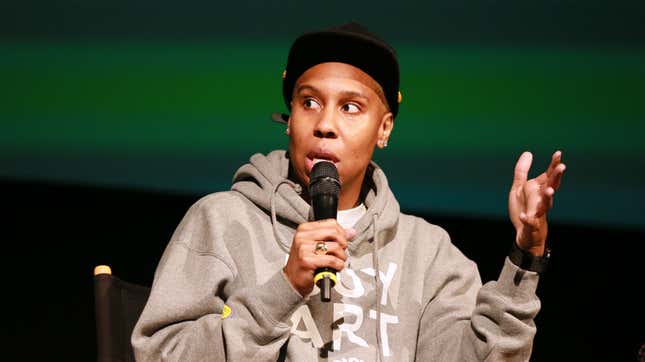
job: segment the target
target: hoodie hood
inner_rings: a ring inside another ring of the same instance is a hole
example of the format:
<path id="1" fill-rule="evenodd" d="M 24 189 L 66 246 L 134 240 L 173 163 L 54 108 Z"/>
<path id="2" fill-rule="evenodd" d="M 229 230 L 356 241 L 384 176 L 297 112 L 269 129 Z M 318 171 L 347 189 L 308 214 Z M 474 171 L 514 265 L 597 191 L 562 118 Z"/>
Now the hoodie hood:
<path id="1" fill-rule="evenodd" d="M 267 155 L 255 154 L 250 158 L 250 162 L 240 167 L 233 177 L 233 184 L 231 189 L 240 193 L 267 213 L 271 213 L 271 199 L 274 198 L 274 209 L 278 220 L 295 228 L 298 224 L 310 220 L 311 207 L 301 196 L 302 192 L 308 192 L 288 178 L 290 160 L 286 151 L 282 150 L 276 150 Z M 366 173 L 364 184 L 363 201 L 368 211 L 354 226 L 358 234 L 349 245 L 349 249 L 356 255 L 372 251 L 372 247 L 364 245 L 366 241 L 371 242 L 374 237 L 378 238 L 381 247 L 387 243 L 394 237 L 398 223 L 399 211 L 399 205 L 389 187 L 384 172 L 372 161 Z"/>

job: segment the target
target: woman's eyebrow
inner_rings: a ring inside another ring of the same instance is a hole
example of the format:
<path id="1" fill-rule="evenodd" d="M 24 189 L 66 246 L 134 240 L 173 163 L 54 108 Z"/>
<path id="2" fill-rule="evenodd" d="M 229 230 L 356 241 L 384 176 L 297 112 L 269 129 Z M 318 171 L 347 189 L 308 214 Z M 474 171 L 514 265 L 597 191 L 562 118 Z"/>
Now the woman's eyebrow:
<path id="1" fill-rule="evenodd" d="M 370 100 L 369 99 L 366 95 L 358 91 L 341 91 L 340 94 L 343 98 L 352 98 L 352 97 L 364 99 L 366 101 Z M 302 93 L 304 91 L 310 91 L 314 93 L 320 94 L 320 90 L 317 88 L 311 85 L 305 84 L 303 84 L 298 86 L 295 93 L 298 94 Z"/>
<path id="2" fill-rule="evenodd" d="M 352 97 L 361 98 L 367 101 L 369 98 L 364 94 L 360 92 L 356 91 L 342 91 L 341 90 L 340 95 L 345 98 L 350 98 Z M 303 84 L 298 86 L 298 88 L 296 88 L 296 94 L 299 94 L 305 91 L 310 91 L 314 93 L 320 93 L 319 89 L 311 85 L 307 84 Z"/>
<path id="3" fill-rule="evenodd" d="M 306 90 L 308 90 L 315 93 L 320 93 L 320 91 L 316 88 L 310 85 L 304 84 L 303 85 L 299 85 L 296 90 L 296 94 L 299 94 Z"/>
<path id="4" fill-rule="evenodd" d="M 348 98 L 361 98 L 365 100 L 366 101 L 370 100 L 369 99 L 367 96 L 360 92 L 356 91 L 342 91 L 341 94 L 343 97 Z"/>

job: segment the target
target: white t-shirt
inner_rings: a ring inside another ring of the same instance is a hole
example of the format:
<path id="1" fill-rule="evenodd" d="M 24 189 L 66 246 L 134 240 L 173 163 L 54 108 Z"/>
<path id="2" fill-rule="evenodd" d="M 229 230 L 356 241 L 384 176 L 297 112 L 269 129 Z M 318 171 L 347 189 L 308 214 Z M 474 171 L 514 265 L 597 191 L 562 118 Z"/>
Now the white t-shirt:
<path id="1" fill-rule="evenodd" d="M 351 209 L 343 210 L 339 210 L 337 213 L 337 221 L 343 228 L 347 229 L 353 227 L 360 219 L 366 212 L 366 206 L 362 203 L 359 205 Z"/>

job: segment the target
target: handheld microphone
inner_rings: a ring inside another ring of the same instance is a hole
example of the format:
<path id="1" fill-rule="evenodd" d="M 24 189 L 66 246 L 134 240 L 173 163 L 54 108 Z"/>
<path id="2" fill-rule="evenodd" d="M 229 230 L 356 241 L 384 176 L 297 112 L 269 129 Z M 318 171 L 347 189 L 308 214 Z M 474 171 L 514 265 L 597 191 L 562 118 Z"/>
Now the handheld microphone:
<path id="1" fill-rule="evenodd" d="M 310 185 L 309 190 L 313 211 L 314 221 L 332 218 L 336 219 L 337 213 L 338 200 L 340 189 L 340 184 L 338 172 L 335 166 L 332 162 L 323 161 L 317 163 L 313 166 L 310 178 Z M 329 302 L 331 299 L 331 289 L 336 285 L 336 270 L 329 267 L 315 269 L 314 282 L 320 289 L 322 302 Z"/>

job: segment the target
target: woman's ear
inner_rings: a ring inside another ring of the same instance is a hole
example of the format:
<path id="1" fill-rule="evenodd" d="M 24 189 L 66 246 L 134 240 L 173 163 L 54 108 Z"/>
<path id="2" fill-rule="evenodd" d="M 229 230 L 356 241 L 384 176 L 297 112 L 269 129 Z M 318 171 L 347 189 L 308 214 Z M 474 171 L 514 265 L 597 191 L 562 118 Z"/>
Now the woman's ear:
<path id="1" fill-rule="evenodd" d="M 289 115 L 289 117 L 287 121 L 287 128 L 286 126 L 285 134 L 288 136 L 290 136 L 290 129 L 291 119 L 291 115 Z"/>
<path id="2" fill-rule="evenodd" d="M 391 112 L 387 112 L 383 117 L 380 124 L 378 135 L 378 140 L 377 144 L 379 148 L 383 148 L 387 147 L 389 138 L 393 129 L 393 116 Z"/>
<path id="3" fill-rule="evenodd" d="M 286 131 L 285 129 L 285 134 L 288 136 L 290 136 L 290 132 L 291 116 L 291 112 L 290 112 L 288 117 Z M 293 99 L 290 103 L 290 110 L 292 109 L 293 103 Z"/>

